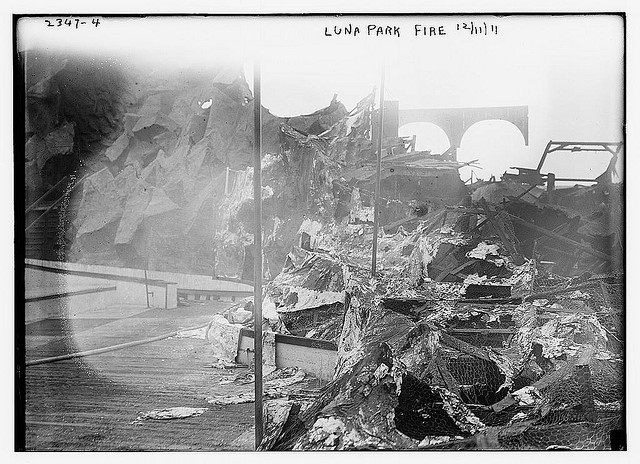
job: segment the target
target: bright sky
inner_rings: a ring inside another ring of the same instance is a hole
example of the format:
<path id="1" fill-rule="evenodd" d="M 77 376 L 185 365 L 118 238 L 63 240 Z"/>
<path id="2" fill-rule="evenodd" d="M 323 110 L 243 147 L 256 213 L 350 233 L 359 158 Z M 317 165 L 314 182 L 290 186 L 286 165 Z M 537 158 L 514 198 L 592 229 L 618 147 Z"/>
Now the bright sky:
<path id="1" fill-rule="evenodd" d="M 400 109 L 418 108 L 529 105 L 529 146 L 525 146 L 519 130 L 503 120 L 478 123 L 464 135 L 458 158 L 463 161 L 479 158 L 483 169 L 474 172 L 481 177 L 498 176 L 511 166 L 535 167 L 548 140 L 621 142 L 623 114 L 623 22 L 618 16 L 521 16 L 509 17 L 475 16 L 357 17 L 225 18 L 218 17 L 160 18 L 102 18 L 100 26 L 47 27 L 42 18 L 23 19 L 19 26 L 20 49 L 38 47 L 110 57 L 145 66 L 165 65 L 171 67 L 216 65 L 224 59 L 243 63 L 251 84 L 252 59 L 261 56 L 263 105 L 279 117 L 309 113 L 327 105 L 335 92 L 348 109 L 380 83 L 380 65 L 384 61 L 386 71 L 385 98 L 400 101 Z M 545 169 L 559 176 L 595 177 L 603 171 L 610 159 L 602 155 L 560 155 L 551 155 Z M 417 134 L 418 148 L 441 152 L 449 146 L 443 131 L 430 124 L 411 124 L 400 129 L 401 135 Z M 401 36 L 376 37 L 367 34 L 368 24 L 398 26 Z M 473 21 L 475 25 L 487 23 L 488 34 L 473 35 L 455 25 Z M 334 29 L 350 25 L 360 27 L 358 36 L 335 35 Z M 429 36 L 429 27 L 441 27 L 446 35 Z M 415 25 L 427 26 L 427 35 L 415 36 Z M 497 34 L 491 34 L 490 25 L 497 27 Z M 325 36 L 325 26 L 333 36 Z"/>

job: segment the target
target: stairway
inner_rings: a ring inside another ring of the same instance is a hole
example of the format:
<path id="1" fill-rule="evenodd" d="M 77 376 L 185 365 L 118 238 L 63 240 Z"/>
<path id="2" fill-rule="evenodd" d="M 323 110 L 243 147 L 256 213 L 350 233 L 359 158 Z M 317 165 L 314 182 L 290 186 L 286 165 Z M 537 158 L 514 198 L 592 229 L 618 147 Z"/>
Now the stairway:
<path id="1" fill-rule="evenodd" d="M 58 201 L 64 193 L 65 182 L 59 187 L 55 187 L 28 209 L 25 214 L 25 257 L 28 258 L 57 261 L 64 260 L 68 251 L 65 239 L 66 227 L 75 218 L 79 208 L 80 196 L 78 191 L 72 192 L 70 202 L 65 206 L 65 201 Z"/>

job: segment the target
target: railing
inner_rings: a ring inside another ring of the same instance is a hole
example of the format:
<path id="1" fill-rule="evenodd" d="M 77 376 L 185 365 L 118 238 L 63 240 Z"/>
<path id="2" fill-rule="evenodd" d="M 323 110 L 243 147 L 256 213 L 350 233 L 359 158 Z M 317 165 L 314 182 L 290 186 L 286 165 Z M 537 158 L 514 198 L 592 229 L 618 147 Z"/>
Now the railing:
<path id="1" fill-rule="evenodd" d="M 29 230 L 37 223 L 44 218 L 47 214 L 61 203 L 64 199 L 65 195 L 69 194 L 79 186 L 85 179 L 94 174 L 94 172 L 90 172 L 77 181 L 69 188 L 70 183 L 65 190 L 52 204 L 47 207 L 45 211 L 27 226 L 25 228 L 25 233 Z M 26 209 L 26 214 L 27 213 L 35 209 L 39 203 L 41 203 L 43 199 L 50 195 L 50 193 L 60 186 L 69 176 L 65 176 L 42 196 Z M 107 169 L 106 167 L 97 172 Z"/>

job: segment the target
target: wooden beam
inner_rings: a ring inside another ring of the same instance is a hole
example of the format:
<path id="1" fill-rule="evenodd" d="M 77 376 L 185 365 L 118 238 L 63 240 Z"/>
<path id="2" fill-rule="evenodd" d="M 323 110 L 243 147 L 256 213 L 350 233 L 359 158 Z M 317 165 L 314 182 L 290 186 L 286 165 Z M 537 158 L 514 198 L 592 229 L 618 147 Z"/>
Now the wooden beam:
<path id="1" fill-rule="evenodd" d="M 454 268 L 453 267 L 445 270 L 440 273 L 435 279 L 436 282 L 440 282 L 449 275 L 455 275 L 467 267 L 475 263 L 477 261 L 473 260 L 468 260 L 470 261 L 467 261 L 461 265 L 459 265 Z"/>
<path id="2" fill-rule="evenodd" d="M 511 214 L 507 213 L 513 222 L 537 232 L 543 235 L 556 239 L 556 240 L 570 245 L 593 256 L 600 258 L 609 262 L 611 258 L 607 255 L 594 249 L 590 246 L 580 243 L 544 228 L 531 223 Z"/>
<path id="3" fill-rule="evenodd" d="M 496 328 L 449 328 L 445 331 L 453 333 L 471 333 L 492 334 L 512 334 L 516 332 L 514 329 Z"/>
<path id="4" fill-rule="evenodd" d="M 413 216 L 401 219 L 388 224 L 383 227 L 384 231 L 388 233 L 392 233 L 396 228 L 402 225 L 414 222 L 421 221 L 432 221 L 439 222 L 444 214 L 444 210 L 435 210 L 423 216 Z"/>
<path id="5" fill-rule="evenodd" d="M 501 222 L 495 219 L 498 213 L 489 211 L 486 201 L 482 201 L 481 206 L 485 213 L 487 219 L 491 224 L 499 236 L 505 249 L 508 251 L 516 265 L 520 265 L 524 263 L 524 259 L 517 248 L 517 239 L 514 234 L 508 234 L 508 233 Z"/>

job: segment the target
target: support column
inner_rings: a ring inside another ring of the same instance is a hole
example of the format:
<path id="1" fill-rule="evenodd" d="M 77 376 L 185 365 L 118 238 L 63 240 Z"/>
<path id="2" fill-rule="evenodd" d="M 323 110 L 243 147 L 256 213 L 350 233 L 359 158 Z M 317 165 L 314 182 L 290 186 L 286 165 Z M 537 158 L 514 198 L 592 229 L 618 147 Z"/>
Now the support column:
<path id="1" fill-rule="evenodd" d="M 260 66 L 259 59 L 255 59 L 254 68 L 254 170 L 253 174 L 254 190 L 254 203 L 255 221 L 254 244 L 255 248 L 254 255 L 254 352 L 255 396 L 255 448 L 259 447 L 263 437 L 262 359 L 262 235 L 261 171 L 261 95 Z"/>
<path id="2" fill-rule="evenodd" d="M 374 216 L 373 239 L 372 261 L 371 272 L 372 277 L 376 277 L 377 252 L 377 248 L 379 221 L 379 207 L 380 185 L 381 169 L 382 147 L 383 136 L 384 116 L 384 84 L 385 76 L 384 63 L 381 68 L 381 80 L 379 100 L 379 116 L 377 150 L 376 175 L 374 202 Z"/>

